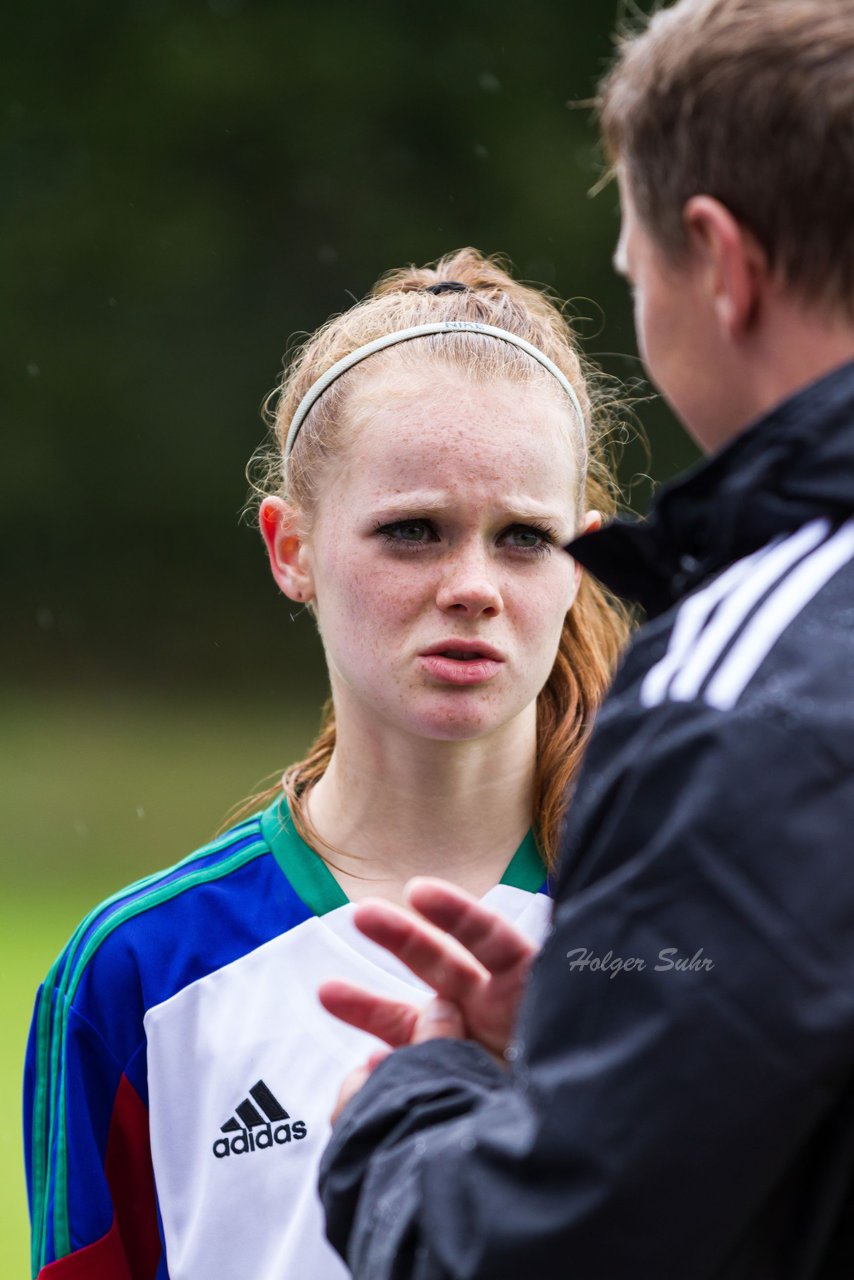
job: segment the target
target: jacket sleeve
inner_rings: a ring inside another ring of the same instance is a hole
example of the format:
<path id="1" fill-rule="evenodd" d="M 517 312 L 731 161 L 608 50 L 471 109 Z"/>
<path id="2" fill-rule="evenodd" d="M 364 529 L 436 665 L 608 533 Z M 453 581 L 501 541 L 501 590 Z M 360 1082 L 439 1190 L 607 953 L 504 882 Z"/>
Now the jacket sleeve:
<path id="1" fill-rule="evenodd" d="M 854 1065 L 854 884 L 849 860 L 854 819 L 854 760 L 850 731 L 839 739 L 787 723 L 785 715 L 729 715 L 670 703 L 666 732 L 653 733 L 611 777 L 587 777 L 593 796 L 574 828 L 557 895 L 554 928 L 535 965 L 508 1071 L 496 1081 L 483 1053 L 463 1042 L 436 1041 L 398 1052 L 385 1060 L 344 1112 L 320 1168 L 329 1237 L 360 1280 L 435 1280 L 537 1276 L 537 1280 L 638 1280 L 814 1274 L 851 1174 L 836 1145 L 846 1127 L 850 1165 L 854 1109 L 846 1103 Z M 799 1257 L 784 1251 L 789 1224 Z"/>
<path id="2" fill-rule="evenodd" d="M 126 1060 L 119 1058 L 96 1027 L 63 993 L 61 960 L 39 991 L 27 1049 L 24 1097 L 25 1158 L 32 1233 L 31 1274 L 49 1280 L 154 1280 L 161 1253 L 148 1133 L 148 1117 L 140 1077 L 144 1077 L 144 1045 Z"/>

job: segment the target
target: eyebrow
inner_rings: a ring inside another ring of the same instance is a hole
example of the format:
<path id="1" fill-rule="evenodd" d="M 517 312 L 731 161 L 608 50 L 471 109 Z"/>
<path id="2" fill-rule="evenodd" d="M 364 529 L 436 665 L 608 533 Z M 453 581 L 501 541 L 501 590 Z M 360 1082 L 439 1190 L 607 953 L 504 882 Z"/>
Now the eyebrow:
<path id="1" fill-rule="evenodd" d="M 416 494 L 402 496 L 383 507 L 379 507 L 372 513 L 375 518 L 386 520 L 410 516 L 416 513 L 423 516 L 445 514 L 455 506 L 454 501 L 442 496 L 433 494 Z M 546 521 L 558 525 L 567 519 L 567 513 L 556 512 L 551 506 L 520 507 L 507 501 L 499 504 L 502 518 L 511 522 L 522 523 L 530 521 Z"/>

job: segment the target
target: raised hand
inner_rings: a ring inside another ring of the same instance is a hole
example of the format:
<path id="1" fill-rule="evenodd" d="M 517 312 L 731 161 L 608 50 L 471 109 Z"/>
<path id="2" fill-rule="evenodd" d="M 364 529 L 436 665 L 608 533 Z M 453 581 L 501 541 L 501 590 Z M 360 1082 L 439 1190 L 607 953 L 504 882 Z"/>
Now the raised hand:
<path id="1" fill-rule="evenodd" d="M 392 953 L 435 991 L 440 1000 L 458 1006 L 462 1030 L 448 1031 L 455 1021 L 447 1016 L 437 1018 L 435 1006 L 419 1007 L 379 996 L 343 980 L 325 982 L 318 993 L 325 1008 L 335 1016 L 397 1047 L 440 1035 L 459 1034 L 474 1040 L 502 1061 L 515 1024 L 519 1004 L 537 947 L 503 918 L 463 890 L 436 878 L 415 878 L 407 887 L 408 911 L 380 899 L 365 899 L 355 910 L 355 923 L 365 935 Z"/>

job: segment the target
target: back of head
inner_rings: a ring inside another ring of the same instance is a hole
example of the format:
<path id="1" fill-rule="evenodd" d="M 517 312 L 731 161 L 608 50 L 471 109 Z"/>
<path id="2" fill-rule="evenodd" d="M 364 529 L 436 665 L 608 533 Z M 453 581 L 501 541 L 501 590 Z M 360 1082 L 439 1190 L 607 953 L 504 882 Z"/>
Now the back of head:
<path id="1" fill-rule="evenodd" d="M 623 166 L 640 219 L 662 249 L 675 259 L 685 245 L 681 210 L 694 194 L 716 197 L 760 241 L 772 268 L 794 294 L 832 310 L 854 315 L 854 7 L 851 0 L 682 0 L 655 13 L 642 32 L 622 38 L 616 63 L 602 84 L 599 107 L 605 145 L 612 162 Z"/>

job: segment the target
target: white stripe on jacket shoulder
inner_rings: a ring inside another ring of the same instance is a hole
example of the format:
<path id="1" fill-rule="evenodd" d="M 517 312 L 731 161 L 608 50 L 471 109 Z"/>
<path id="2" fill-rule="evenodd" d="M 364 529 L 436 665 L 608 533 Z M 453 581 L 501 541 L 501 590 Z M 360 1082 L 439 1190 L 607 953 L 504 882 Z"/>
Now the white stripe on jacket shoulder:
<path id="1" fill-rule="evenodd" d="M 854 520 L 833 531 L 830 521 L 824 518 L 809 523 L 792 535 L 775 541 L 730 567 L 706 587 L 686 598 L 677 613 L 665 655 L 652 667 L 643 680 L 640 694 L 642 705 L 651 708 L 667 700 L 688 702 L 698 698 L 721 710 L 731 709 L 783 633 L 833 575 L 854 557 Z"/>

